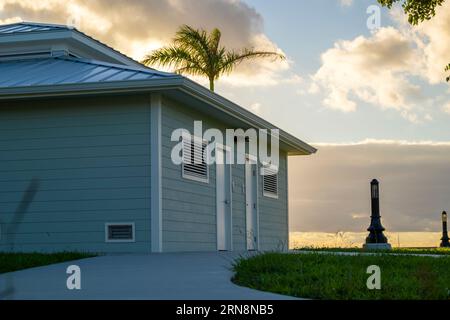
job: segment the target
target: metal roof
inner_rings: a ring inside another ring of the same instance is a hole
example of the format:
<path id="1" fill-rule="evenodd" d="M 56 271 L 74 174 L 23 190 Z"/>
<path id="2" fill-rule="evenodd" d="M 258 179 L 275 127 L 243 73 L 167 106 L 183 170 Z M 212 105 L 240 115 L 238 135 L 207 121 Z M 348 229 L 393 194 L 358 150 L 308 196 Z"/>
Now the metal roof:
<path id="1" fill-rule="evenodd" d="M 44 40 L 48 40 L 48 35 L 58 34 L 60 38 L 60 33 L 66 32 L 68 36 L 74 37 L 79 41 L 83 38 L 92 44 L 99 45 L 111 54 L 116 55 L 113 63 L 118 62 L 137 67 L 142 65 L 141 63 L 121 52 L 94 38 L 82 32 L 74 27 L 65 25 L 30 22 L 20 22 L 18 23 L 0 25 L 0 43 L 8 43 L 8 41 L 19 41 L 23 39 L 23 37 L 29 35 L 33 37 L 33 42 L 37 42 L 42 36 Z M 95 50 L 99 50 L 98 46 Z M 122 57 L 120 59 L 116 56 Z"/>
<path id="2" fill-rule="evenodd" d="M 162 72 L 146 68 L 137 68 L 91 60 L 63 56 L 65 57 L 59 57 L 17 60 L 4 61 L 0 61 L 0 88 L 6 88 L 70 84 L 91 83 L 123 81 L 144 80 L 180 77 L 179 75 Z"/>
<path id="3" fill-rule="evenodd" d="M 0 26 L 0 36 L 4 35 L 8 35 L 20 33 L 35 32 L 53 31 L 66 30 L 71 30 L 71 28 L 67 26 L 51 24 L 43 24 L 35 23 L 22 22 L 18 23 L 10 24 Z"/>
<path id="4" fill-rule="evenodd" d="M 8 42 L 10 38 L 23 38 L 18 36 L 30 34 L 34 40 L 49 33 L 67 32 L 84 37 L 102 45 L 109 50 L 129 59 L 129 63 L 122 64 L 110 63 L 93 59 L 77 58 L 69 55 L 34 58 L 18 58 L 14 60 L 0 60 L 0 101 L 4 100 L 58 96 L 65 95 L 69 96 L 96 93 L 112 93 L 141 92 L 169 90 L 167 94 L 181 95 L 182 101 L 188 101 L 193 98 L 192 104 L 197 106 L 202 104 L 234 119 L 238 119 L 251 126 L 262 128 L 277 128 L 263 119 L 189 79 L 176 74 L 161 72 L 141 65 L 117 51 L 73 28 L 67 26 L 35 23 L 18 23 L 0 26 L 0 42 Z M 289 154 L 308 154 L 315 153 L 316 149 L 284 131 L 280 129 L 280 141 L 289 148 Z"/>

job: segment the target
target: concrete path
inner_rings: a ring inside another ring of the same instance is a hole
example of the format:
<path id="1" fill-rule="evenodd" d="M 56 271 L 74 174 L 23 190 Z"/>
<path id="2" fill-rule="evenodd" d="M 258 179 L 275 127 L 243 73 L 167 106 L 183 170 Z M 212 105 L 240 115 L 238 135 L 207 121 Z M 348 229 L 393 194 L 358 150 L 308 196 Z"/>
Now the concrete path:
<path id="1" fill-rule="evenodd" d="M 293 299 L 293 298 L 254 290 L 237 286 L 230 281 L 232 274 L 231 267 L 233 260 L 239 255 L 235 253 L 165 253 L 145 255 L 124 255 L 104 256 L 31 269 L 0 275 L 0 293 L 4 290 L 7 283 L 12 283 L 15 293 L 7 299 L 60 299 L 64 300 L 79 299 L 124 299 L 157 300 L 167 299 L 172 300 L 217 300 L 224 299 L 243 300 L 256 299 L 260 300 L 281 299 Z M 68 290 L 66 284 L 68 276 L 65 271 L 69 265 L 78 265 L 81 269 L 81 290 Z"/>

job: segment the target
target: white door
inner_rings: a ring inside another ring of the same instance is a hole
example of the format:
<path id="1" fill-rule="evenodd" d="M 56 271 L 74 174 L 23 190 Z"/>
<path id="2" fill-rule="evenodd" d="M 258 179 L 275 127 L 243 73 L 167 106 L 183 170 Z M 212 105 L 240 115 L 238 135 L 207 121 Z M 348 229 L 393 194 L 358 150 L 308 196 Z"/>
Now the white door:
<path id="1" fill-rule="evenodd" d="M 246 230 L 247 246 L 247 250 L 258 250 L 258 232 L 257 199 L 257 166 L 251 163 L 247 157 L 247 161 L 245 166 L 246 186 Z"/>
<path id="2" fill-rule="evenodd" d="M 217 249 L 220 251 L 227 251 L 232 250 L 232 219 L 231 184 L 231 167 L 229 164 L 225 164 L 225 157 L 229 156 L 229 152 L 220 147 L 216 147 L 216 159 L 222 159 L 224 160 L 220 162 L 217 160 L 216 167 L 216 194 L 217 216 Z"/>

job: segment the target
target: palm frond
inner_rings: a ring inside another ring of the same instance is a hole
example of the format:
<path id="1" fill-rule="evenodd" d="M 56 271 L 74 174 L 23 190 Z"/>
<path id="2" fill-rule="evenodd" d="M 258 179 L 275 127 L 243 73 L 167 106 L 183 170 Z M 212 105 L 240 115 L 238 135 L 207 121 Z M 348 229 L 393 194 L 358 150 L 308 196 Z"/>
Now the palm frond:
<path id="1" fill-rule="evenodd" d="M 264 51 L 256 51 L 252 49 L 244 49 L 240 52 L 232 51 L 226 52 L 221 65 L 220 72 L 222 74 L 226 73 L 230 73 L 236 66 L 245 60 L 256 58 L 264 58 L 271 57 L 275 60 L 279 59 L 282 60 L 286 60 L 285 56 L 281 54 L 276 52 Z"/>
<path id="2" fill-rule="evenodd" d="M 165 67 L 177 67 L 185 61 L 188 61 L 192 63 L 197 63 L 194 56 L 193 58 L 190 53 L 183 49 L 175 46 L 167 46 L 169 47 L 164 47 L 156 50 L 151 53 L 144 58 L 141 62 L 146 65 L 159 65 Z"/>
<path id="3" fill-rule="evenodd" d="M 194 56 L 197 56 L 197 59 L 201 59 L 203 63 L 207 61 L 210 54 L 208 44 L 209 41 L 207 33 L 205 30 L 198 30 L 184 24 L 177 32 L 175 37 L 173 40 L 174 45 L 185 50 Z"/>
<path id="4" fill-rule="evenodd" d="M 175 72 L 180 73 L 188 73 L 194 75 L 198 75 L 205 72 L 204 67 L 201 65 L 196 57 L 191 55 L 190 53 L 183 49 L 175 46 L 169 46 L 154 51 L 150 54 L 145 57 L 142 63 L 146 65 L 157 65 L 170 68 L 176 69 Z"/>
<path id="5" fill-rule="evenodd" d="M 218 52 L 221 38 L 221 33 L 219 29 L 215 28 L 211 33 L 208 39 L 208 46 L 211 52 L 216 53 Z"/>
<path id="6" fill-rule="evenodd" d="M 174 72 L 178 74 L 189 74 L 195 76 L 204 76 L 205 74 L 204 70 L 196 66 L 192 65 L 186 65 L 175 70 Z"/>

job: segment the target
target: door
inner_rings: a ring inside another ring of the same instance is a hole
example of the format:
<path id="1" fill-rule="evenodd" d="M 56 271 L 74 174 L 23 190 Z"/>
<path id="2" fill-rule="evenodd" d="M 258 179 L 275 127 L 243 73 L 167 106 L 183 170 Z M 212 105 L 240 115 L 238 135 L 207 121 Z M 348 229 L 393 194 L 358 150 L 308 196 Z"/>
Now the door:
<path id="1" fill-rule="evenodd" d="M 247 250 L 258 250 L 258 214 L 257 193 L 258 195 L 257 186 L 257 166 L 251 162 L 247 156 L 245 168 L 246 198 L 246 228 Z"/>
<path id="2" fill-rule="evenodd" d="M 223 147 L 216 147 L 216 194 L 217 216 L 217 247 L 218 251 L 228 251 L 232 250 L 232 210 L 231 187 L 231 165 L 226 163 L 225 159 L 230 156 L 230 152 Z"/>

